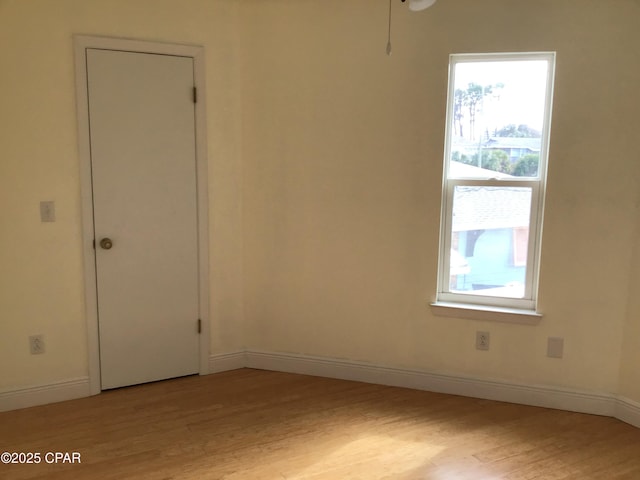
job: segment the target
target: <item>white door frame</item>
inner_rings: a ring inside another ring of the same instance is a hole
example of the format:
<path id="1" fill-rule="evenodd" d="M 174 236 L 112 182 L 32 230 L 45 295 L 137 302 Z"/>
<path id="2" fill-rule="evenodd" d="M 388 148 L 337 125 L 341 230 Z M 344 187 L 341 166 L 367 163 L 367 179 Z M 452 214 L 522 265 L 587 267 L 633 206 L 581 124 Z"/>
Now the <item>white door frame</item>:
<path id="1" fill-rule="evenodd" d="M 101 393 L 97 298 L 96 270 L 94 242 L 94 222 L 90 148 L 86 53 L 86 49 L 90 48 L 191 57 L 194 62 L 194 80 L 197 91 L 197 99 L 195 112 L 198 239 L 199 297 L 199 316 L 202 326 L 200 338 L 199 371 L 200 375 L 209 374 L 209 311 L 208 246 L 208 185 L 207 162 L 204 54 L 204 48 L 200 46 L 183 45 L 104 37 L 81 35 L 74 35 L 76 78 L 76 95 L 81 184 L 82 232 L 82 245 L 84 269 L 85 302 L 88 345 L 89 380 L 91 394 Z"/>

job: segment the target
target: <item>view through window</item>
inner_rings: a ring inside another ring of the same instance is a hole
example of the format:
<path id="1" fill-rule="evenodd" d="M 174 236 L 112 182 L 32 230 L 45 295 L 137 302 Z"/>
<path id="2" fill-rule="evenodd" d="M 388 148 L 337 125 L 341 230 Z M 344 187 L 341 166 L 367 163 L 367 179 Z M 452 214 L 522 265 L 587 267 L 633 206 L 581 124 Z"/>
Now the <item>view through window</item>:
<path id="1" fill-rule="evenodd" d="M 552 83 L 555 57 L 552 52 L 515 54 L 451 55 L 444 179 L 440 271 L 438 300 L 535 309 L 544 189 L 547 161 Z"/>

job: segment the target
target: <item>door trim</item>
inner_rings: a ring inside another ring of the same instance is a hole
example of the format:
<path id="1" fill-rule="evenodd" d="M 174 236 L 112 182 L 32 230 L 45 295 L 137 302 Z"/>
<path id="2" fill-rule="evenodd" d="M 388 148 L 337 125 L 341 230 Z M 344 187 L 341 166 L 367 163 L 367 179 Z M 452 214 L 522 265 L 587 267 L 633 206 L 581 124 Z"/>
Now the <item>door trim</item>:
<path id="1" fill-rule="evenodd" d="M 82 246 L 88 354 L 89 382 L 91 395 L 98 394 L 101 390 L 95 251 L 93 246 L 94 236 L 94 227 L 92 183 L 90 149 L 86 51 L 89 48 L 192 57 L 194 64 L 194 80 L 197 91 L 197 102 L 195 106 L 195 116 L 198 242 L 199 298 L 199 316 L 202 326 L 199 345 L 199 375 L 209 374 L 210 325 L 209 314 L 209 262 L 208 213 L 208 181 L 206 127 L 206 103 L 204 57 L 204 48 L 200 46 L 150 42 L 138 40 L 82 35 L 74 35 L 73 39 L 75 55 L 76 100 L 78 129 L 78 142 L 80 166 L 82 233 Z"/>

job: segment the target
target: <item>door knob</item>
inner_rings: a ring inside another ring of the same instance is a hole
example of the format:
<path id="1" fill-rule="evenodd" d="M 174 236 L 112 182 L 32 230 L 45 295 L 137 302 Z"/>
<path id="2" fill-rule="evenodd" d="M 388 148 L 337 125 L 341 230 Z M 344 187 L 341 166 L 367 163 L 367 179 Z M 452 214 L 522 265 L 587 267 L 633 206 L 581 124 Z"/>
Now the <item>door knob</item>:
<path id="1" fill-rule="evenodd" d="M 112 240 L 109 238 L 104 238 L 100 240 L 100 247 L 103 249 L 107 250 L 112 248 L 113 244 Z"/>

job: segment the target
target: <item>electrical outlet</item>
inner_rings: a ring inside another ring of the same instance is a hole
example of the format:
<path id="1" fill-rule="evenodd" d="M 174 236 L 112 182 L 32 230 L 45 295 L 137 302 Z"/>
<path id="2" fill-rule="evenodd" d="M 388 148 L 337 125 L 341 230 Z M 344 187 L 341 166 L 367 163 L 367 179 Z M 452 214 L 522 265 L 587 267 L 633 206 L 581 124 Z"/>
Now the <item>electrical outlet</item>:
<path id="1" fill-rule="evenodd" d="M 55 209 L 55 201 L 40 201 L 40 212 L 41 222 L 56 222 Z"/>
<path id="2" fill-rule="evenodd" d="M 489 350 L 490 344 L 490 333 L 488 332 L 477 331 L 476 334 L 476 349 L 481 350 Z"/>
<path id="3" fill-rule="evenodd" d="M 33 355 L 37 354 L 41 354 L 45 353 L 44 335 L 41 334 L 29 336 L 30 353 Z"/>

